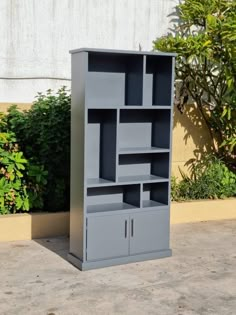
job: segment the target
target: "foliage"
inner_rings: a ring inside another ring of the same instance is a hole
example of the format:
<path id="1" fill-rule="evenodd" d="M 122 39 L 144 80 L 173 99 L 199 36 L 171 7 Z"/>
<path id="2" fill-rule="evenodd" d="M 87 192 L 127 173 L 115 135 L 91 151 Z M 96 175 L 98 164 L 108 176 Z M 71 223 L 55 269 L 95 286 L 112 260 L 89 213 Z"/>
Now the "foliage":
<path id="1" fill-rule="evenodd" d="M 0 214 L 14 213 L 18 211 L 27 211 L 30 209 L 35 208 L 39 209 L 43 207 L 43 190 L 46 183 L 47 172 L 41 166 L 33 164 L 23 156 L 23 152 L 21 152 L 17 143 L 14 133 L 10 132 L 2 132 L 2 130 L 5 126 L 3 113 L 0 116 Z"/>
<path id="2" fill-rule="evenodd" d="M 176 7 L 176 14 L 178 18 L 178 24 L 173 32 L 164 37 L 154 40 L 154 49 L 171 52 L 176 52 L 178 55 L 176 61 L 176 75 L 178 80 L 182 82 L 181 93 L 182 96 L 178 102 L 178 107 L 184 111 L 184 106 L 190 98 L 196 103 L 201 114 L 208 128 L 212 141 L 212 147 L 217 156 L 221 156 L 231 168 L 236 167 L 235 163 L 236 153 L 236 34 L 236 0 L 185 0 Z"/>
<path id="3" fill-rule="evenodd" d="M 172 178 L 172 200 L 178 201 L 183 200 L 208 199 L 213 199 L 231 197 L 236 196 L 236 174 L 229 170 L 222 160 L 219 159 L 212 155 L 205 156 L 205 158 L 195 162 L 192 167 L 192 175 L 188 176 L 181 171 L 182 179 L 178 184 L 176 178 Z"/>
<path id="4" fill-rule="evenodd" d="M 38 93 L 37 97 L 30 110 L 22 112 L 18 110 L 16 106 L 11 107 L 7 116 L 6 121 L 8 130 L 13 131 L 16 135 L 17 140 L 27 159 L 32 159 L 39 164 L 43 165 L 48 174 L 48 178 L 46 190 L 44 198 L 45 202 L 45 208 L 50 209 L 54 211 L 69 208 L 69 189 L 70 157 L 70 95 L 64 86 L 57 91 L 56 95 L 53 95 L 52 91 L 48 90 L 46 94 Z"/>

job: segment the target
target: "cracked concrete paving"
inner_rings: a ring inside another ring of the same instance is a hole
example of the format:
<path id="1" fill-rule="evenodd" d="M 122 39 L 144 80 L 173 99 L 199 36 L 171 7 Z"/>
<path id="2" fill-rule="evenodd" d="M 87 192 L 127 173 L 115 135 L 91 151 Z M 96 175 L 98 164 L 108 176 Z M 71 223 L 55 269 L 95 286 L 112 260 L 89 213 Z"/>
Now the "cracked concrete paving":
<path id="1" fill-rule="evenodd" d="M 69 315 L 92 314 L 130 314 L 191 315 L 195 314 L 230 315 L 236 315 L 236 220 L 226 221 L 217 221 L 175 225 L 171 227 L 171 246 L 173 250 L 173 256 L 169 258 L 82 272 L 78 270 L 65 260 L 68 249 L 68 238 L 63 238 L 41 239 L 41 240 L 0 243 L 0 315 Z"/>

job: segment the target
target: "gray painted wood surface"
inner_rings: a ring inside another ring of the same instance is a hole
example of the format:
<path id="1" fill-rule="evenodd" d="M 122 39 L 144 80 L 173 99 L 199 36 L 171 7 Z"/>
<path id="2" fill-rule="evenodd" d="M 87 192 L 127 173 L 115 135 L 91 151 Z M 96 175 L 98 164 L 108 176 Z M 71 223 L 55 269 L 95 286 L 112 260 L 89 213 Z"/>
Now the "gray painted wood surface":
<path id="1" fill-rule="evenodd" d="M 72 149 L 71 160 L 71 242 L 69 261 L 83 269 L 87 269 L 110 265 L 117 263 L 122 263 L 149 258 L 170 256 L 169 241 L 170 175 L 173 84 L 174 55 L 170 54 L 87 49 L 72 50 L 72 130 L 71 143 Z"/>

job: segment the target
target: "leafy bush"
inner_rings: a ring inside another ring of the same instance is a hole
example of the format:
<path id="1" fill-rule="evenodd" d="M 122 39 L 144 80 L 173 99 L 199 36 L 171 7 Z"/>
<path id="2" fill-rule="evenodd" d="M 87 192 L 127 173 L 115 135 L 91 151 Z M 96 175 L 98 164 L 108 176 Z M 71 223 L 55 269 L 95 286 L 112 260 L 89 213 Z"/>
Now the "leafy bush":
<path id="1" fill-rule="evenodd" d="M 0 214 L 14 213 L 18 211 L 27 211 L 34 208 L 39 209 L 43 207 L 43 193 L 46 182 L 47 173 L 42 166 L 33 164 L 23 156 L 23 152 L 21 152 L 17 143 L 14 133 L 1 132 L 4 127 L 3 116 L 1 113 L 0 120 Z"/>
<path id="2" fill-rule="evenodd" d="M 39 164 L 44 166 L 48 173 L 48 178 L 44 198 L 45 209 L 49 209 L 53 211 L 69 209 L 69 199 L 70 149 L 70 106 L 71 100 L 69 92 L 63 86 L 54 96 L 49 89 L 46 94 L 38 93 L 36 100 L 29 111 L 20 112 L 16 106 L 12 106 L 9 111 L 6 121 L 9 130 L 15 133 L 17 140 L 27 159 L 32 159 Z"/>
<path id="3" fill-rule="evenodd" d="M 188 176 L 182 172 L 181 173 L 183 179 L 178 183 L 175 177 L 172 180 L 172 200 L 178 201 L 183 200 L 208 199 L 213 199 L 231 197 L 236 196 L 236 174 L 229 170 L 227 166 L 219 159 L 212 155 L 209 155 L 204 159 L 195 162 L 192 167 L 192 175 Z"/>
<path id="4" fill-rule="evenodd" d="M 176 15 L 178 23 L 175 26 L 175 32 L 154 41 L 154 49 L 170 52 L 176 52 L 178 55 L 176 59 L 176 77 L 182 84 L 180 91 L 180 97 L 177 103 L 179 108 L 184 112 L 184 106 L 188 100 L 193 100 L 197 106 L 202 117 L 205 122 L 212 140 L 211 145 L 216 155 L 221 156 L 230 168 L 236 170 L 236 165 L 235 161 L 236 157 L 236 38 L 235 34 L 236 26 L 236 1 L 228 0 L 224 0 L 220 1 L 216 0 L 183 0 L 176 8 Z"/>

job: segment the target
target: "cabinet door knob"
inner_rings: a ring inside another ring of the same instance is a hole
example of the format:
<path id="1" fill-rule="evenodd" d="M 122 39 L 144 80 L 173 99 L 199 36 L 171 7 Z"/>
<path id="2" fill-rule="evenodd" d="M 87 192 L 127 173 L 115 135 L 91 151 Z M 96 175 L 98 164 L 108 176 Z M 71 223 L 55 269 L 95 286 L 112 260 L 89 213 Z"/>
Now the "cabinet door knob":
<path id="1" fill-rule="evenodd" d="M 125 238 L 127 238 L 127 220 L 125 220 Z"/>
<path id="2" fill-rule="evenodd" d="M 131 219 L 131 237 L 135 236 L 134 235 L 134 219 Z"/>

